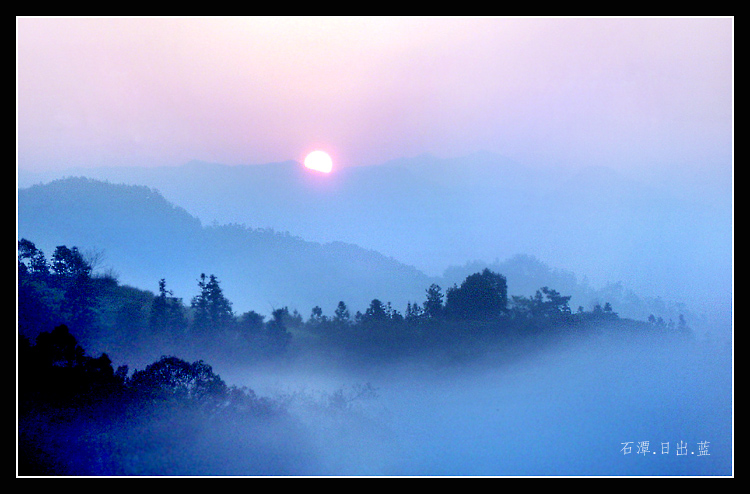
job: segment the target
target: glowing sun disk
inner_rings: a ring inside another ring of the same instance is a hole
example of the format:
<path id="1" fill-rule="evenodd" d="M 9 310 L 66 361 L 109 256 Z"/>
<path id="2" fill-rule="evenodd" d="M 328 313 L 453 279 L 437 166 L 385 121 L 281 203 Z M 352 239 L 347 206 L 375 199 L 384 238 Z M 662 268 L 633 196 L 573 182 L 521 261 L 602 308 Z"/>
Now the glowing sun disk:
<path id="1" fill-rule="evenodd" d="M 320 150 L 316 150 L 307 155 L 304 161 L 304 167 L 324 173 L 330 173 L 332 170 L 332 160 L 328 154 Z"/>

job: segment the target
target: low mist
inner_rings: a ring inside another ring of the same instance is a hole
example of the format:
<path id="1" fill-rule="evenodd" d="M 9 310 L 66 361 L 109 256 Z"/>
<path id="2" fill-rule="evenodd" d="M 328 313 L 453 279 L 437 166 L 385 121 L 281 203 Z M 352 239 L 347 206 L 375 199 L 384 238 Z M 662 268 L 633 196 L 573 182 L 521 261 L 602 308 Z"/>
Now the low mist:
<path id="1" fill-rule="evenodd" d="M 300 421 L 298 431 L 277 430 L 277 440 L 306 446 L 312 456 L 294 459 L 297 473 L 305 475 L 471 476 L 624 475 L 731 475 L 733 458 L 731 345 L 724 343 L 651 337 L 627 337 L 605 332 L 591 337 L 571 338 L 539 350 L 532 347 L 490 352 L 476 360 L 457 355 L 441 361 L 421 358 L 383 366 L 338 367 L 332 362 L 310 366 L 308 362 L 247 369 L 229 368 L 221 372 L 229 382 L 253 387 L 259 394 L 285 400 L 293 417 Z"/>
<path id="2" fill-rule="evenodd" d="M 570 298 L 544 285 L 533 297 L 508 296 L 505 276 L 485 268 L 445 291 L 433 283 L 425 292 L 425 303 L 408 304 L 404 314 L 377 299 L 353 317 L 343 300 L 331 317 L 315 306 L 308 320 L 285 307 L 274 310 L 269 320 L 255 312 L 234 315 L 215 275 L 201 276 L 200 293 L 187 308 L 159 281 L 159 296 L 120 284 L 114 279 L 94 276 L 78 248 L 57 247 L 52 270 L 32 241 L 19 241 L 19 336 L 18 345 L 19 475 L 197 476 L 508 476 L 733 475 L 733 360 L 731 332 L 727 325 L 691 327 L 680 313 L 677 322 L 650 315 L 646 322 L 620 317 L 609 303 L 571 311 Z"/>
<path id="3" fill-rule="evenodd" d="M 16 476 L 466 477 L 555 476 L 734 476 L 734 206 L 734 17 L 684 18 L 315 18 L 17 18 L 16 283 Z"/>

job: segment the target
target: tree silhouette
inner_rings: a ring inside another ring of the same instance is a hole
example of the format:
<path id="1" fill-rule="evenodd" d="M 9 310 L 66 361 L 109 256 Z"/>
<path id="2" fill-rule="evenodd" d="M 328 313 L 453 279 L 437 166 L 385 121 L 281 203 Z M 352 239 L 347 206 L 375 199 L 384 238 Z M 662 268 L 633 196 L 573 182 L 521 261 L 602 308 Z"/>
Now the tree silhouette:
<path id="1" fill-rule="evenodd" d="M 336 324 L 341 325 L 348 325 L 350 322 L 350 313 L 346 305 L 343 301 L 339 301 L 337 308 L 334 314 L 334 318 L 333 320 Z"/>
<path id="2" fill-rule="evenodd" d="M 36 339 L 36 344 L 32 348 L 27 339 L 22 339 L 19 348 L 19 397 L 23 408 L 34 403 L 51 403 L 67 406 L 75 402 L 96 401 L 104 395 L 110 394 L 120 389 L 123 384 L 122 379 L 114 373 L 109 357 L 104 353 L 98 358 L 88 357 L 66 325 L 60 325 L 50 332 L 42 332 Z"/>
<path id="3" fill-rule="evenodd" d="M 292 337 L 291 333 L 287 330 L 285 321 L 289 316 L 288 307 L 276 309 L 272 312 L 272 318 L 267 324 L 267 329 L 265 347 L 266 351 L 272 354 L 277 354 L 282 352 L 286 349 L 290 342 Z"/>
<path id="4" fill-rule="evenodd" d="M 555 290 L 545 286 L 535 292 L 535 296 L 526 298 L 519 296 L 513 296 L 514 309 L 516 313 L 533 318 L 556 318 L 562 315 L 567 315 L 571 314 L 571 310 L 568 304 L 572 296 L 563 296 Z M 579 312 L 582 312 L 582 308 L 579 308 Z"/>
<path id="5" fill-rule="evenodd" d="M 224 296 L 218 280 L 212 273 L 206 281 L 206 275 L 202 273 L 198 281 L 200 292 L 191 300 L 191 306 L 194 311 L 193 327 L 197 333 L 205 333 L 212 329 L 217 330 L 228 326 L 233 322 L 234 316 L 231 307 L 231 303 Z"/>
<path id="6" fill-rule="evenodd" d="M 364 323 L 381 323 L 386 321 L 389 319 L 389 315 L 386 310 L 386 306 L 378 299 L 373 299 L 371 302 L 362 319 Z"/>
<path id="7" fill-rule="evenodd" d="M 603 311 L 607 318 L 617 318 L 617 313 L 614 312 L 612 306 L 609 302 L 606 302 L 604 306 Z"/>
<path id="8" fill-rule="evenodd" d="M 424 315 L 427 319 L 435 321 L 443 318 L 444 313 L 443 296 L 440 285 L 432 284 L 426 291 L 427 298 L 423 305 L 424 309 Z"/>
<path id="9" fill-rule="evenodd" d="M 213 373 L 211 366 L 200 360 L 192 364 L 173 356 L 164 356 L 158 361 L 147 366 L 143 371 L 135 371 L 129 383 L 138 390 L 152 398 L 165 399 L 169 398 L 203 400 L 210 397 L 223 397 L 227 391 L 227 386 L 219 376 Z"/>
<path id="10" fill-rule="evenodd" d="M 59 325 L 51 333 L 43 332 L 37 337 L 36 344 L 36 355 L 40 362 L 49 367 L 73 367 L 82 365 L 85 355 L 83 348 L 79 345 L 76 339 L 70 332 L 66 325 Z"/>
<path id="11" fill-rule="evenodd" d="M 425 316 L 425 312 L 419 304 L 415 302 L 414 304 L 408 302 L 404 318 L 408 325 L 415 325 L 419 324 L 424 320 Z"/>
<path id="12" fill-rule="evenodd" d="M 41 250 L 37 249 L 34 243 L 26 239 L 21 239 L 18 243 L 19 278 L 26 275 L 35 280 L 47 282 L 50 274 L 50 267 L 46 259 L 44 254 Z"/>
<path id="13" fill-rule="evenodd" d="M 248 334 L 259 334 L 263 328 L 265 316 L 262 315 L 254 311 L 249 311 L 239 316 L 238 326 L 241 331 Z"/>
<path id="14" fill-rule="evenodd" d="M 173 333 L 181 331 L 187 324 L 181 300 L 172 296 L 172 292 L 166 289 L 166 282 L 164 278 L 159 281 L 159 294 L 153 299 L 149 321 L 149 325 L 153 333 Z"/>
<path id="15" fill-rule="evenodd" d="M 76 246 L 70 249 L 65 245 L 56 247 L 52 257 L 52 268 L 59 279 L 66 281 L 74 280 L 80 276 L 91 276 L 92 266 L 86 261 Z"/>
<path id="16" fill-rule="evenodd" d="M 19 333 L 33 337 L 43 329 L 48 329 L 56 324 L 55 319 L 60 319 L 59 312 L 59 296 L 50 284 L 50 267 L 42 251 L 37 249 L 34 243 L 22 238 L 18 243 L 18 286 L 17 301 Z"/>
<path id="17" fill-rule="evenodd" d="M 469 276 L 463 281 L 460 287 L 455 286 L 447 290 L 445 309 L 448 316 L 455 319 L 476 320 L 493 319 L 505 313 L 507 309 L 507 283 L 505 277 L 485 268 L 481 273 L 476 273 Z"/>
<path id="18" fill-rule="evenodd" d="M 86 335 L 91 330 L 96 318 L 95 309 L 97 301 L 97 295 L 93 285 L 91 275 L 92 267 L 84 258 L 76 246 L 71 249 L 63 245 L 56 248 L 52 258 L 52 269 L 54 273 L 54 285 L 65 291 L 61 306 L 61 310 L 72 327 L 76 328 L 79 334 Z"/>
<path id="19" fill-rule="evenodd" d="M 327 321 L 327 317 L 323 315 L 322 310 L 319 306 L 316 306 L 312 309 L 310 318 L 308 324 L 315 326 L 323 324 Z"/>

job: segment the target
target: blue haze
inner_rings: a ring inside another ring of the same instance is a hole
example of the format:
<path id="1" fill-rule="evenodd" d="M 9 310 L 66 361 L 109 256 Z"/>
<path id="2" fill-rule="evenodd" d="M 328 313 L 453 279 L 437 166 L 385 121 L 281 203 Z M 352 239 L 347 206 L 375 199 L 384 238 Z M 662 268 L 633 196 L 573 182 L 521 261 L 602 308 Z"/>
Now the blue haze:
<path id="1" fill-rule="evenodd" d="M 447 270 L 472 262 L 485 265 L 498 264 L 519 254 L 530 255 L 553 268 L 575 273 L 580 284 L 596 289 L 619 283 L 639 296 L 682 304 L 691 311 L 728 324 L 731 319 L 732 285 L 732 212 L 731 167 L 722 168 L 717 160 L 717 172 L 710 177 L 686 172 L 679 178 L 630 177 L 605 167 L 541 167 L 521 164 L 495 154 L 479 153 L 461 158 L 441 159 L 427 155 L 397 160 L 377 166 L 346 168 L 324 177 L 304 170 L 296 161 L 237 167 L 195 162 L 179 167 L 133 167 L 82 169 L 36 175 L 19 172 L 19 187 L 64 176 L 81 175 L 117 183 L 138 184 L 156 188 L 166 199 L 196 217 L 204 225 L 237 223 L 252 228 L 270 228 L 317 243 L 344 242 L 377 252 L 424 273 L 423 279 L 448 282 Z M 283 300 L 274 296 L 272 304 L 296 304 L 305 313 L 310 300 Z M 575 303 L 590 308 L 592 297 L 572 293 Z M 330 314 L 338 300 L 312 301 Z M 130 270 L 114 256 L 108 261 L 124 273 Z M 268 307 L 251 307 L 237 295 L 233 298 L 244 308 L 267 311 Z M 235 284 L 230 271 L 215 273 L 229 284 Z M 374 293 L 370 298 L 397 297 L 387 293 Z M 401 311 L 404 298 L 391 299 Z M 189 294 L 182 282 L 172 287 Z M 102 243 L 85 247 L 110 249 Z M 646 318 L 642 311 L 628 315 Z M 421 298 L 421 291 L 408 297 Z M 191 282 L 198 275 L 189 273 Z"/>
<path id="2" fill-rule="evenodd" d="M 517 355 L 500 352 L 489 354 L 484 359 L 448 362 L 412 361 L 393 366 L 347 371 L 318 363 L 313 367 L 286 365 L 262 369 L 227 369 L 227 380 L 253 386 L 263 394 L 288 397 L 294 414 L 304 422 L 311 450 L 320 452 L 305 472 L 313 475 L 500 476 L 645 476 L 733 476 L 733 439 L 731 347 L 725 344 L 644 338 L 629 340 L 604 333 L 592 339 L 565 341 L 561 345 Z M 327 400 L 335 390 L 369 381 L 377 390 L 377 397 L 354 402 L 344 411 L 331 406 Z M 638 454 L 642 441 L 648 441 L 647 454 Z M 680 442 L 687 446 L 686 455 L 677 455 Z M 700 443 L 706 441 L 706 455 L 700 455 Z"/>
<path id="3" fill-rule="evenodd" d="M 147 208 L 141 201 L 108 215 L 73 193 L 66 205 L 55 201 L 27 203 L 34 190 L 20 190 L 18 235 L 40 243 L 48 255 L 57 243 L 104 249 L 108 264 L 128 277 L 136 268 L 140 288 L 153 289 L 162 276 L 187 300 L 200 270 L 215 270 L 240 310 L 268 308 L 239 304 L 240 295 L 261 305 L 277 280 L 272 297 L 281 305 L 299 303 L 304 317 L 314 302 L 298 280 L 340 290 L 328 303 L 358 295 L 363 299 L 349 305 L 352 310 L 363 309 L 367 299 L 397 294 L 421 301 L 429 281 L 460 280 L 466 270 L 487 264 L 518 268 L 535 264 L 503 263 L 518 252 L 535 255 L 551 265 L 591 277 L 591 284 L 624 280 L 630 288 L 717 313 L 691 340 L 629 339 L 605 331 L 588 339 L 564 338 L 556 345 L 495 350 L 481 357 L 457 354 L 447 361 L 427 358 L 374 366 L 352 366 L 326 356 L 292 354 L 274 364 L 247 366 L 231 362 L 210 362 L 228 384 L 244 385 L 287 404 L 293 421 L 259 430 L 250 425 L 200 439 L 204 456 L 175 471 L 240 474 L 353 475 L 733 475 L 732 196 L 713 192 L 695 195 L 629 181 L 606 168 L 547 175 L 485 154 L 460 163 L 424 157 L 317 178 L 304 173 L 296 162 L 239 168 L 195 163 L 179 168 L 90 170 L 91 177 L 156 187 L 172 205 L 154 191 Z M 353 390 L 369 382 L 378 393 L 340 406 L 338 390 Z M 385 275 L 374 294 L 365 273 L 403 275 L 397 283 Z M 231 222 L 292 232 L 286 236 L 224 225 Z M 338 276 L 357 264 L 361 270 L 344 284 Z M 262 260 L 256 267 L 238 269 L 238 259 Z M 639 441 L 649 441 L 650 455 L 637 455 Z M 698 456 L 700 441 L 708 441 L 710 456 Z M 679 440 L 688 444 L 688 455 L 676 456 Z M 226 446 L 246 439 L 249 446 L 237 451 Z M 577 286 L 564 272 L 555 279 Z M 456 176 L 452 171 L 460 164 L 469 171 Z M 661 454 L 661 442 L 669 442 L 669 454 Z M 628 456 L 621 451 L 627 441 L 632 450 Z M 37 180 L 19 177 L 19 186 Z M 362 262 L 336 265 L 334 259 Z"/>

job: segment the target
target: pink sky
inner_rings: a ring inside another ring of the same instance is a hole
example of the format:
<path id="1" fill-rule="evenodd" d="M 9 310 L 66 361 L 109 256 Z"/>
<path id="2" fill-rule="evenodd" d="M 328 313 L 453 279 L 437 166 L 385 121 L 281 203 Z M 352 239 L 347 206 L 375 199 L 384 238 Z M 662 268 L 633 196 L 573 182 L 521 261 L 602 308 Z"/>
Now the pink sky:
<path id="1" fill-rule="evenodd" d="M 486 149 L 525 162 L 592 164 L 648 168 L 665 163 L 726 161 L 732 151 L 733 71 L 733 18 L 212 18 L 17 18 L 17 118 L 19 167 L 29 170 L 106 165 L 179 165 L 193 159 L 230 164 L 255 164 L 293 159 L 302 162 L 306 153 L 318 147 L 329 151 L 336 166 L 368 165 L 424 153 L 450 158 Z"/>

